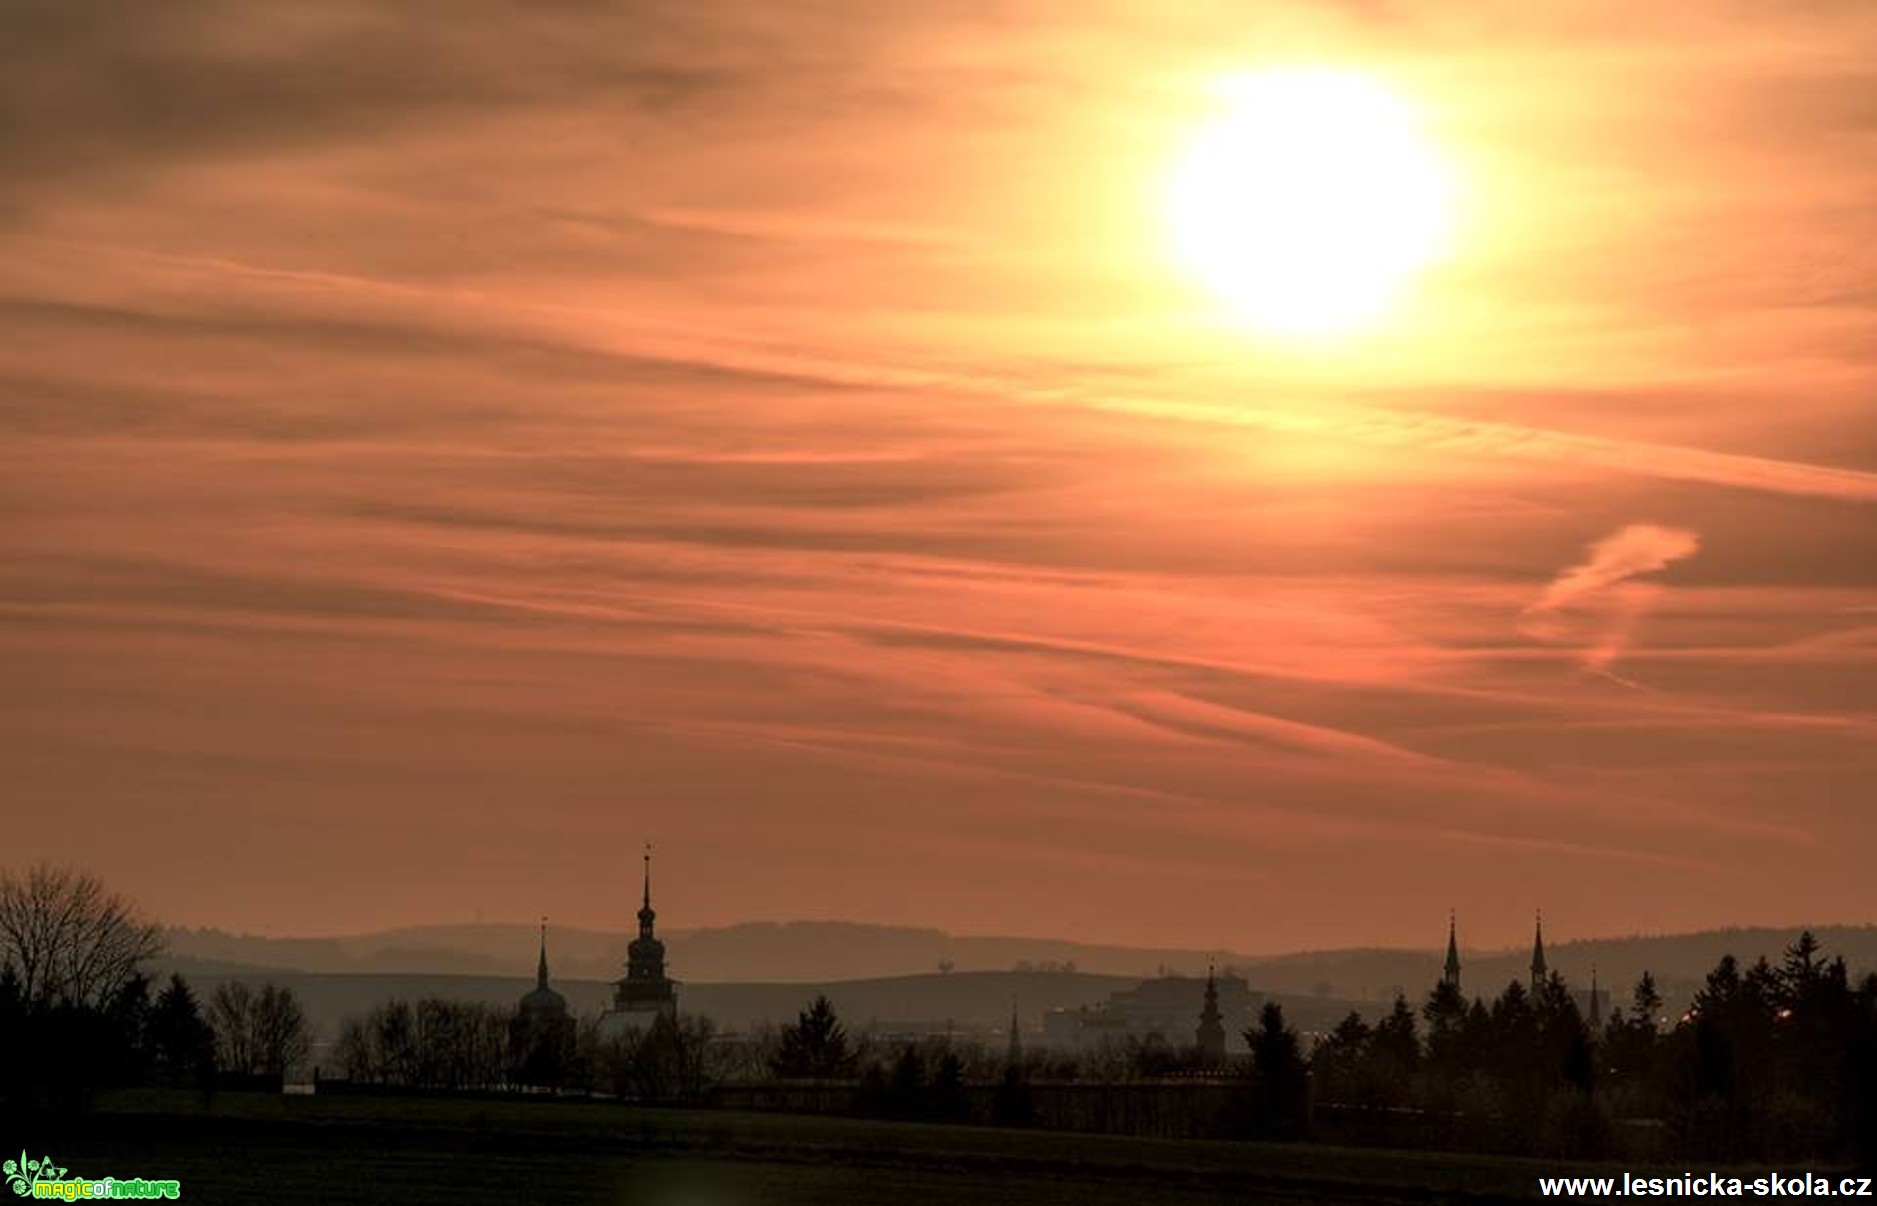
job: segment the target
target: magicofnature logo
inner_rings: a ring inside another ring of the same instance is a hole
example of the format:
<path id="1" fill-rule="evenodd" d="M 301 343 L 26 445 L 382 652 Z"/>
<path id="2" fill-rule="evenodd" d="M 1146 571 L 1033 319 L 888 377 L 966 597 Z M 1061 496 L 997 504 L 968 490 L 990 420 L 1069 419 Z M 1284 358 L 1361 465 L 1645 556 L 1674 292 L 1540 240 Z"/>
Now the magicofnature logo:
<path id="1" fill-rule="evenodd" d="M 8 1186 L 16 1195 L 43 1200 L 72 1201 L 108 1199 L 124 1200 L 147 1199 L 180 1199 L 180 1181 L 109 1177 L 98 1180 L 69 1176 L 69 1170 L 54 1164 L 49 1156 L 31 1160 L 23 1149 L 17 1160 L 9 1159 L 0 1170 L 6 1176 Z"/>

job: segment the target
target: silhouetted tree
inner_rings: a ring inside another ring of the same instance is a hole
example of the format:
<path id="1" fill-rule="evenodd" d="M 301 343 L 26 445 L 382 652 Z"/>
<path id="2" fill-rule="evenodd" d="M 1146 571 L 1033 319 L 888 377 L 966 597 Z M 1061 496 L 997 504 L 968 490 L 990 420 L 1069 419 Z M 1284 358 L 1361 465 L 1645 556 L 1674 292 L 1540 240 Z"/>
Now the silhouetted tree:
<path id="1" fill-rule="evenodd" d="M 1632 1010 L 1637 1022 L 1655 1030 L 1664 1004 L 1653 975 L 1645 969 L 1632 994 Z"/>
<path id="2" fill-rule="evenodd" d="M 1338 1103 L 1369 1104 L 1363 1081 L 1364 1068 L 1368 1060 L 1372 1031 L 1357 1011 L 1351 1011 L 1330 1033 L 1318 1039 L 1311 1058 L 1311 1065 L 1321 1099 Z"/>
<path id="3" fill-rule="evenodd" d="M 824 995 L 818 995 L 807 1010 L 799 1013 L 797 1024 L 781 1033 L 779 1047 L 771 1062 L 774 1075 L 783 1078 L 831 1078 L 848 1074 L 855 1062 L 855 1054 L 850 1050 L 845 1029 L 839 1021 L 831 1001 Z"/>
<path id="4" fill-rule="evenodd" d="M 218 986 L 211 998 L 208 1017 L 214 1034 L 218 1067 L 235 1075 L 281 1081 L 298 1069 L 310 1050 L 310 1031 L 298 999 L 290 988 L 266 982 L 257 991 L 242 981 L 228 981 Z"/>
<path id="5" fill-rule="evenodd" d="M 34 1111 L 83 1109 L 100 1087 L 135 1083 L 149 1074 L 146 1034 L 150 987 L 139 966 L 161 949 L 156 928 L 142 920 L 126 900 L 107 891 L 97 878 L 43 863 L 20 873 L 0 872 L 0 1103 Z"/>
<path id="6" fill-rule="evenodd" d="M 888 1116 L 905 1119 L 919 1118 L 925 1114 L 927 1085 L 925 1060 L 915 1046 L 909 1043 L 902 1047 L 888 1078 L 886 1108 Z"/>
<path id="7" fill-rule="evenodd" d="M 1158 1032 L 1142 1036 L 1128 1035 L 1125 1042 L 1127 1074 L 1130 1079 L 1158 1079 L 1182 1070 L 1188 1061 Z"/>
<path id="8" fill-rule="evenodd" d="M 1538 1027 L 1539 1058 L 1534 1069 L 1537 1090 L 1541 1096 L 1547 1095 L 1561 1084 L 1582 1092 L 1588 1092 L 1594 1080 L 1594 1068 L 1590 1050 L 1592 1038 L 1567 984 L 1560 973 L 1554 972 L 1542 983 L 1533 1003 L 1533 1013 Z"/>
<path id="9" fill-rule="evenodd" d="M 695 1103 L 704 1099 L 714 1080 L 707 1053 L 715 1034 L 715 1026 L 709 1019 L 691 1015 L 676 1017 L 660 1013 L 644 1031 L 630 1034 L 619 1044 L 613 1078 L 626 1095 L 642 1101 Z"/>
<path id="10" fill-rule="evenodd" d="M 21 874 L 0 873 L 0 965 L 13 969 L 21 999 L 30 1010 L 62 1003 L 84 1009 L 106 1010 L 137 974 L 139 966 L 162 951 L 158 928 L 140 918 L 130 902 L 108 891 L 99 879 L 68 869 L 40 863 Z"/>
<path id="11" fill-rule="evenodd" d="M 1422 1056 L 1415 1014 L 1404 995 L 1397 995 L 1390 1013 L 1376 1025 L 1369 1047 L 1369 1056 L 1364 1071 L 1364 1080 L 1378 1096 L 1375 1104 L 1396 1106 L 1408 1104 L 1410 1097 L 1409 1087 L 1421 1068 Z"/>
<path id="12" fill-rule="evenodd" d="M 1434 1143 L 1580 1158 L 1608 1155 L 1616 1141 L 1611 1117 L 1664 1119 L 1665 1155 L 1723 1160 L 1877 1160 L 1877 974 L 1854 985 L 1842 958 L 1829 958 L 1812 936 L 1803 933 L 1775 966 L 1763 958 L 1745 970 L 1733 956 L 1722 957 L 1678 1023 L 1665 1028 L 1663 996 L 1651 974 L 1643 973 L 1626 1008 L 1615 1009 L 1601 1035 L 1593 1035 L 1562 976 L 1550 976 L 1533 991 L 1513 980 L 1494 1001 L 1463 1005 L 1456 994 L 1435 987 L 1420 1014 L 1427 1024 L 1426 1053 L 1421 1052 L 1414 1013 L 1403 999 L 1373 1028 L 1354 1012 L 1318 1041 L 1310 1063 L 1317 1099 L 1333 1105 L 1418 1105 L 1412 1133 Z M 1338 1123 L 1400 1142 L 1403 1118 L 1349 1115 Z M 1250 1032 L 1255 1066 L 1284 1051 L 1268 1012 L 1260 1029 Z M 1250 1109 L 1225 1119 L 1229 1129 L 1255 1129 Z"/>
<path id="13" fill-rule="evenodd" d="M 1263 1006 L 1258 1027 L 1244 1033 L 1252 1053 L 1251 1121 L 1256 1134 L 1276 1138 L 1300 1137 L 1308 1126 L 1308 1069 L 1302 1057 L 1297 1034 L 1286 1025 L 1281 1007 L 1272 1001 Z"/>
<path id="14" fill-rule="evenodd" d="M 930 1087 L 928 1116 L 939 1121 L 955 1121 L 966 1117 L 969 1111 L 964 1089 L 964 1063 L 954 1051 L 947 1049 L 942 1054 L 933 1073 Z"/>
<path id="15" fill-rule="evenodd" d="M 260 1073 L 268 1078 L 283 1080 L 297 1071 L 308 1057 L 311 1045 L 311 1032 L 296 994 L 288 987 L 267 982 L 254 1001 L 253 1035 Z"/>
<path id="16" fill-rule="evenodd" d="M 193 990 L 179 974 L 172 974 L 169 983 L 156 998 L 146 1019 L 145 1038 L 153 1076 L 162 1084 L 200 1086 L 205 1075 L 212 1075 L 214 1063 L 214 1032 L 203 1017 Z"/>
<path id="17" fill-rule="evenodd" d="M 208 1014 L 215 1039 L 216 1061 L 221 1070 L 240 1076 L 252 1076 L 258 1073 L 259 1059 L 255 1024 L 255 992 L 243 981 L 226 981 L 216 987 L 210 999 Z"/>
<path id="18" fill-rule="evenodd" d="M 1443 978 L 1431 992 L 1421 1012 L 1427 1027 L 1426 1055 L 1429 1068 L 1437 1078 L 1455 1082 L 1469 1070 L 1469 1048 L 1466 1042 L 1467 1003 L 1456 986 Z"/>
<path id="19" fill-rule="evenodd" d="M 384 1002 L 363 1016 L 346 1019 L 339 1032 L 332 1057 L 344 1077 L 357 1082 L 450 1090 L 493 1088 L 511 1082 L 508 1012 L 491 1005 L 426 998 L 413 1003 L 400 999 Z"/>
<path id="20" fill-rule="evenodd" d="M 395 999 L 371 1011 L 366 1023 L 378 1079 L 397 1084 L 420 1085 L 425 1083 L 425 1071 L 417 1022 L 417 1010 L 407 1001 Z"/>
<path id="21" fill-rule="evenodd" d="M 1601 1045 L 1601 1062 L 1613 1101 L 1614 1113 L 1620 1117 L 1656 1117 L 1661 1107 L 1660 1051 L 1662 1046 L 1659 1025 L 1663 1002 L 1653 976 L 1645 971 L 1634 988 L 1628 1013 L 1618 1006 L 1607 1022 Z"/>
<path id="22" fill-rule="evenodd" d="M 1844 1105 L 1846 1117 L 1846 1147 L 1860 1169 L 1868 1172 L 1877 1171 L 1877 972 L 1866 976 L 1854 994 L 1845 1061 L 1849 1088 Z"/>

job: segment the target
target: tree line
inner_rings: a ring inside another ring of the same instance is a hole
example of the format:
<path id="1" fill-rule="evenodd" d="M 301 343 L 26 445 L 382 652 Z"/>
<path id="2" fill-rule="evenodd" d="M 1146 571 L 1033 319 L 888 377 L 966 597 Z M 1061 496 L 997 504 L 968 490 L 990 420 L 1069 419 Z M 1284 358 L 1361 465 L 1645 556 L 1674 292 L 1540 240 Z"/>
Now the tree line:
<path id="1" fill-rule="evenodd" d="M 224 1084 L 278 1084 L 304 1064 L 312 1035 L 301 1006 L 291 989 L 269 983 L 256 988 L 235 980 L 218 985 L 205 1003 L 179 974 L 156 989 L 142 967 L 162 951 L 158 930 L 94 877 L 42 864 L 19 874 L 0 875 L 0 1107 L 29 1110 L 82 1108 L 98 1089 L 138 1085 L 192 1087 L 207 1093 Z"/>
<path id="2" fill-rule="evenodd" d="M 736 1072 L 733 1055 L 718 1044 L 715 1025 L 705 1017 L 659 1017 L 649 1025 L 615 1035 L 602 1034 L 595 1018 L 540 1024 L 501 1007 L 429 997 L 415 1001 L 391 1000 L 343 1022 L 333 1053 L 333 1071 L 346 1085 L 456 1092 L 531 1090 L 663 1102 L 703 1102 L 709 1086 Z"/>
<path id="3" fill-rule="evenodd" d="M 1590 1157 L 1647 1147 L 1658 1155 L 1713 1160 L 1877 1158 L 1877 973 L 1854 983 L 1842 958 L 1826 959 L 1808 931 L 1774 965 L 1763 958 L 1744 971 L 1732 955 L 1722 958 L 1683 1014 L 1667 1018 L 1663 998 L 1647 972 L 1601 1026 L 1592 1028 L 1564 980 L 1554 973 L 1532 990 L 1514 980 L 1496 998 L 1467 1000 L 1450 983 L 1437 984 L 1417 1011 L 1402 997 L 1373 1025 L 1354 1012 L 1317 1043 L 1310 1060 L 1317 1120 L 1336 1116 L 1336 1111 L 1413 1111 L 1430 1141 L 1446 1145 Z"/>
<path id="4" fill-rule="evenodd" d="M 549 1025 L 497 1007 L 442 1000 L 391 1001 L 343 1023 L 327 1071 L 351 1086 L 445 1091 L 538 1091 L 708 1105 L 723 1084 L 815 1085 L 808 1106 L 892 1118 L 1022 1125 L 1049 1122 L 1041 1102 L 1059 1084 L 1122 1086 L 1178 1097 L 1202 1075 L 1218 1108 L 1196 1133 L 1456 1148 L 1580 1157 L 1646 1155 L 1719 1161 L 1856 1158 L 1877 1165 L 1877 973 L 1854 982 L 1843 958 L 1827 958 L 1807 932 L 1775 963 L 1722 958 L 1683 1013 L 1671 1018 L 1649 974 L 1603 1024 L 1592 1027 L 1563 977 L 1507 985 L 1494 999 L 1469 999 L 1442 980 L 1416 1009 L 1403 995 L 1373 1023 L 1354 1011 L 1308 1049 L 1272 1003 L 1244 1035 L 1250 1052 L 1218 1068 L 1191 1047 L 1149 1035 L 1084 1053 L 999 1051 L 947 1037 L 889 1044 L 850 1036 L 825 995 L 809 1003 L 791 1024 L 722 1036 L 706 1017 L 663 1017 L 621 1034 L 563 1017 Z M 94 878 L 45 865 L 0 877 L 0 1106 L 80 1106 L 100 1087 L 145 1084 L 212 1089 L 225 1083 L 276 1085 L 305 1066 L 311 1030 L 290 988 L 226 981 L 203 1001 L 180 975 L 154 987 L 141 968 L 161 950 L 157 930 Z"/>

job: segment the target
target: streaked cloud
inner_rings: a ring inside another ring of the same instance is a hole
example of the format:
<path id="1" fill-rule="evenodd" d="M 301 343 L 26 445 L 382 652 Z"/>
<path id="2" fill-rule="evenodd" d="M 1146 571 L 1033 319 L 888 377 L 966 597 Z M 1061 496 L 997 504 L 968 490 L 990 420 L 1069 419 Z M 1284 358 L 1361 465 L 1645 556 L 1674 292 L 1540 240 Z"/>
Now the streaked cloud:
<path id="1" fill-rule="evenodd" d="M 171 921 L 323 930 L 490 915 L 619 923 L 618 854 L 653 833 L 672 862 L 667 915 L 690 923 L 817 915 L 1250 948 L 1432 940 L 1455 903 L 1480 941 L 1514 940 L 1535 902 L 1579 932 L 1861 918 L 1873 819 L 1847 806 L 1877 774 L 1874 390 L 1869 64 L 1877 11 L 1864 3 L 1527 6 L 1110 3 L 1064 15 L 1029 3 L 764 7 L 601 0 L 332 3 L 297 11 L 234 0 L 22 0 L 1 14 L 0 136 L 0 739 L 17 856 L 83 860 Z M 1159 184 L 1222 71 L 1323 57 L 1375 70 L 1418 99 L 1470 182 L 1465 245 L 1387 331 L 1338 350 L 1271 345 L 1221 323 L 1167 262 Z M 337 864 L 384 890 L 335 901 Z M 1030 868 L 959 891 L 970 865 Z"/>

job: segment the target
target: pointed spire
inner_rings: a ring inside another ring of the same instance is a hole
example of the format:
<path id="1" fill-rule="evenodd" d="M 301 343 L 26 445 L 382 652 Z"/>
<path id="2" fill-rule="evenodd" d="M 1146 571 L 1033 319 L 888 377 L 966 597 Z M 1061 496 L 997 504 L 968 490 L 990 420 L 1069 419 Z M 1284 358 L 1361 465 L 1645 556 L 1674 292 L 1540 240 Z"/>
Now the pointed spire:
<path id="1" fill-rule="evenodd" d="M 1202 1009 L 1195 1032 L 1195 1046 L 1200 1059 L 1209 1065 L 1216 1065 L 1223 1060 L 1225 1051 L 1225 1034 L 1221 1012 L 1219 1008 L 1215 966 L 1209 961 L 1208 971 Z"/>
<path id="2" fill-rule="evenodd" d="M 1532 988 L 1535 993 L 1541 989 L 1548 975 L 1548 969 L 1544 949 L 1542 929 L 1542 909 L 1537 914 L 1531 970 L 1532 978 Z"/>
<path id="3" fill-rule="evenodd" d="M 1012 993 L 1011 1002 L 1011 1013 L 1007 1053 L 1007 1068 L 1020 1069 L 1022 1065 L 1022 1055 L 1016 994 Z"/>
<path id="4" fill-rule="evenodd" d="M 545 943 L 547 923 L 547 918 L 543 914 L 540 925 L 540 942 L 537 972 L 537 989 L 544 989 L 548 988 L 548 969 Z"/>
<path id="5" fill-rule="evenodd" d="M 640 926 L 640 939 L 650 939 L 653 935 L 653 927 L 656 915 L 651 903 L 650 878 L 650 867 L 652 852 L 652 843 L 646 842 L 642 860 L 644 864 L 643 881 L 642 906 L 637 915 Z"/>
<path id="6" fill-rule="evenodd" d="M 1602 1018 L 1597 967 L 1593 962 L 1591 970 L 1591 978 L 1590 997 L 1588 1015 L 1588 1023 L 1594 1037 L 1601 1028 Z"/>
<path id="7" fill-rule="evenodd" d="M 1461 964 L 1457 944 L 1457 912 L 1450 909 L 1450 922 L 1449 939 L 1444 968 L 1443 981 L 1457 992 L 1461 985 Z"/>

